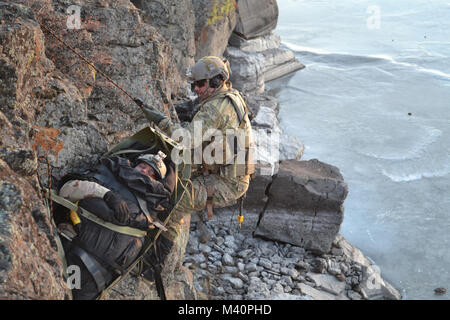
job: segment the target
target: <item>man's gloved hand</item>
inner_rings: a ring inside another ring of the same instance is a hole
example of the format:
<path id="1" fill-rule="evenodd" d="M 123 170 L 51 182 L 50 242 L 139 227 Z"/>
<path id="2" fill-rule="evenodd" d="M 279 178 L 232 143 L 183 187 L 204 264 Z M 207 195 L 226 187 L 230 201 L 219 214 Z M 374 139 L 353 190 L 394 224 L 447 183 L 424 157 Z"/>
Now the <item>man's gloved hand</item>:
<path id="1" fill-rule="evenodd" d="M 156 109 L 152 107 L 147 106 L 140 98 L 136 98 L 135 100 L 134 98 L 134 102 L 141 107 L 144 113 L 144 114 L 148 120 L 157 124 L 162 120 L 168 117 Z"/>
<path id="2" fill-rule="evenodd" d="M 112 191 L 108 191 L 104 196 L 103 199 L 108 206 L 110 208 L 114 211 L 114 215 L 117 220 L 121 223 L 125 223 L 128 221 L 129 217 L 129 209 L 127 205 L 127 204 L 117 192 Z"/>
<path id="3" fill-rule="evenodd" d="M 139 98 L 135 98 L 134 101 L 138 106 L 143 107 L 144 107 L 144 102 Z"/>

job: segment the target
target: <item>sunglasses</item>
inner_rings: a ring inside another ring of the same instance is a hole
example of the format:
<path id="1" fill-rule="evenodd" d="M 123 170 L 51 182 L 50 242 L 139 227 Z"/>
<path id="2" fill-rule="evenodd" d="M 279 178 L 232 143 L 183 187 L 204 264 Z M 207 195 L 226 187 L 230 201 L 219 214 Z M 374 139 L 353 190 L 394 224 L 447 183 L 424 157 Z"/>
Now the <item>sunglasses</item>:
<path id="1" fill-rule="evenodd" d="M 208 79 L 203 79 L 201 80 L 195 81 L 192 83 L 191 84 L 191 90 L 194 91 L 195 87 L 203 87 L 205 84 L 207 80 Z"/>

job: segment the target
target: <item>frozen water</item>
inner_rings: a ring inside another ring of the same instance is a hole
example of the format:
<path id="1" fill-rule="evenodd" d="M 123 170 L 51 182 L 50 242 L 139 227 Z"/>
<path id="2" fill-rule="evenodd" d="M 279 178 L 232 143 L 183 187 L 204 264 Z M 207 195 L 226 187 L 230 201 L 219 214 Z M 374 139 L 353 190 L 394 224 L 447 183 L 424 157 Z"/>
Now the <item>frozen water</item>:
<path id="1" fill-rule="evenodd" d="M 368 10 L 373 1 L 281 1 L 277 32 L 285 45 L 295 52 L 298 59 L 307 66 L 304 70 L 267 84 L 268 89 L 279 98 L 281 125 L 286 133 L 298 136 L 305 145 L 304 159 L 316 158 L 339 167 L 350 189 L 345 205 L 345 218 L 340 232 L 379 265 L 385 278 L 399 288 L 406 299 L 449 299 L 448 295 L 434 296 L 434 287 L 450 287 L 450 220 L 449 216 L 450 202 L 450 55 L 450 6 L 447 1 L 402 0 L 394 1 L 377 1 L 381 20 L 379 29 L 367 28 Z"/>

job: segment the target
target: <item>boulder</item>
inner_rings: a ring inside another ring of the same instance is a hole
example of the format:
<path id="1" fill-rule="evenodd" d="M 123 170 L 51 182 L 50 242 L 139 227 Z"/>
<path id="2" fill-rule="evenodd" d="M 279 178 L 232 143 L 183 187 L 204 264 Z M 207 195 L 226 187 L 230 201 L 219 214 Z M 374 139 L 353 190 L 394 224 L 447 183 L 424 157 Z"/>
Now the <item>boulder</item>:
<path id="1" fill-rule="evenodd" d="M 279 123 L 276 112 L 274 109 L 268 107 L 262 106 L 261 106 L 258 111 L 256 115 L 251 122 L 253 126 L 265 128 L 269 128 L 271 129 L 275 127 L 279 127 Z"/>
<path id="2" fill-rule="evenodd" d="M 292 159 L 299 160 L 301 159 L 305 151 L 305 147 L 298 137 L 294 136 L 290 136 L 286 134 L 282 134 L 280 137 L 280 147 L 279 145 L 280 160 L 288 160 Z"/>
<path id="3" fill-rule="evenodd" d="M 225 51 L 229 38 L 237 23 L 236 2 L 235 0 L 221 0 L 217 1 L 203 0 L 193 0 L 195 16 L 195 42 L 196 48 L 195 61 L 205 56 L 212 55 L 221 57 Z"/>
<path id="4" fill-rule="evenodd" d="M 248 93 L 260 93 L 264 92 L 264 84 L 265 80 L 264 75 L 264 57 L 260 54 L 256 54 L 248 53 L 232 46 L 228 46 L 223 55 L 229 60 L 232 73 L 232 75 L 230 79 L 233 84 L 233 87 L 241 91 Z"/>
<path id="5" fill-rule="evenodd" d="M 239 13 L 238 20 L 235 31 L 247 39 L 258 37 L 269 33 L 276 28 L 279 13 L 276 0 L 238 0 L 238 11 Z"/>
<path id="6" fill-rule="evenodd" d="M 350 260 L 355 264 L 361 267 L 362 275 L 362 279 L 359 284 L 360 292 L 365 299 L 374 300 L 401 300 L 401 294 L 392 285 L 382 278 L 380 268 L 364 256 L 362 252 L 347 241 L 341 234 L 336 237 L 336 242 L 339 247 L 342 248 L 344 256 Z"/>
<path id="7" fill-rule="evenodd" d="M 281 161 L 277 176 L 273 179 L 269 192 L 269 203 L 255 231 L 255 235 L 292 244 L 323 253 L 329 252 L 343 220 L 344 211 L 343 204 L 348 192 L 348 187 L 337 168 L 314 159 L 307 161 L 301 161 L 291 160 Z"/>
<path id="8" fill-rule="evenodd" d="M 229 59 L 232 72 L 231 82 L 233 82 L 233 86 L 241 91 L 253 93 L 262 93 L 264 90 L 264 82 L 270 81 L 301 69 L 305 67 L 295 57 L 292 51 L 280 48 L 280 39 L 278 35 L 271 34 L 255 39 L 247 40 L 234 33 L 224 55 Z"/>
<path id="9" fill-rule="evenodd" d="M 247 94 L 243 93 L 244 100 L 246 101 L 248 108 L 250 112 L 250 118 L 253 119 L 258 113 L 260 108 L 263 107 L 269 108 L 273 110 L 277 115 L 279 111 L 279 106 L 278 102 L 276 98 L 265 93 L 263 94 Z"/>

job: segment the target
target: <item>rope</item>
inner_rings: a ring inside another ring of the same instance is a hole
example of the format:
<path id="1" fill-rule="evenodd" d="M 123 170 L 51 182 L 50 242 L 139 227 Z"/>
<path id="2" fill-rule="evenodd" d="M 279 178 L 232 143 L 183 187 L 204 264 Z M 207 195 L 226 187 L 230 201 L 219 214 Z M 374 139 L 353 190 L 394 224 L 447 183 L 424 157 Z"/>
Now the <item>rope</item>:
<path id="1" fill-rule="evenodd" d="M 134 103 L 140 107 L 134 100 L 135 100 L 135 98 L 125 90 L 121 87 L 113 80 L 110 77 L 100 70 L 92 63 L 79 53 L 73 48 L 63 40 L 59 37 L 50 29 L 41 23 L 40 22 L 40 26 L 48 32 L 55 38 L 59 41 L 66 47 L 74 53 L 83 61 L 89 65 L 91 67 L 97 72 L 103 76 L 109 81 L 116 87 L 129 97 Z"/>

